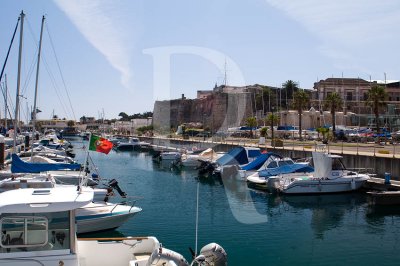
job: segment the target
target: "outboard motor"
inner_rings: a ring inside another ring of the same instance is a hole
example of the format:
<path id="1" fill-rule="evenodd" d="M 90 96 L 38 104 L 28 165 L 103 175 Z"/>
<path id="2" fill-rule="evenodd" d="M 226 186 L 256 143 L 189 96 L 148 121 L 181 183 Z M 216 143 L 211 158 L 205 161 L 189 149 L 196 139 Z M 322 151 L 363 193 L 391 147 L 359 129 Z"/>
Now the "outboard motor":
<path id="1" fill-rule="evenodd" d="M 196 257 L 194 261 L 198 263 L 198 265 L 203 265 L 226 266 L 227 264 L 227 254 L 223 248 L 219 245 L 215 243 L 210 243 L 203 247 L 200 251 L 200 255 Z"/>
<path id="2" fill-rule="evenodd" d="M 212 176 L 214 174 L 215 166 L 213 163 L 206 161 L 202 161 L 200 166 L 196 169 L 198 169 L 198 174 L 201 176 L 207 176 L 205 175 Z"/>
<path id="3" fill-rule="evenodd" d="M 279 192 L 280 186 L 280 178 L 276 176 L 272 176 L 268 178 L 267 183 L 267 187 L 269 191 L 269 192 L 274 193 Z"/>
<path id="4" fill-rule="evenodd" d="M 153 161 L 160 162 L 161 160 L 161 153 L 160 151 L 156 151 L 153 155 L 152 158 Z"/>
<path id="5" fill-rule="evenodd" d="M 123 191 L 121 189 L 118 184 L 118 181 L 116 179 L 112 179 L 108 184 L 111 188 L 116 189 L 120 196 L 124 198 L 127 196 L 127 195 L 128 194 Z"/>

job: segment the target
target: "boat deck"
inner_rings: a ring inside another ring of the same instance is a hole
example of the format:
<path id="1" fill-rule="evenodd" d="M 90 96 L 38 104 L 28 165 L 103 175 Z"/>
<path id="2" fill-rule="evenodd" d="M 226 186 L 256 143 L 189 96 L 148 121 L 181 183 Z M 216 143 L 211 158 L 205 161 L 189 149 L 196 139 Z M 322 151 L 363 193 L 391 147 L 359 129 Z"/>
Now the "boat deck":
<path id="1" fill-rule="evenodd" d="M 363 188 L 369 190 L 388 191 L 400 191 L 400 181 L 394 180 L 390 180 L 390 184 L 385 184 L 385 180 L 381 178 L 371 178 L 364 184 Z"/>

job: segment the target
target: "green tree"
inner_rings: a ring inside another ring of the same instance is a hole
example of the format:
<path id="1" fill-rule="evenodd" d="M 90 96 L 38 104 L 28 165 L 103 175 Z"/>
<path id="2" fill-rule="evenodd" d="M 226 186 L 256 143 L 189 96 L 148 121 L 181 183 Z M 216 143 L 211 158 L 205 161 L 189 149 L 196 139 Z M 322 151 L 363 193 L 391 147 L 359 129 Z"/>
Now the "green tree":
<path id="1" fill-rule="evenodd" d="M 335 138 L 336 126 L 335 115 L 336 111 L 337 111 L 342 108 L 343 102 L 342 98 L 340 96 L 337 92 L 332 92 L 334 93 L 329 94 L 326 99 L 325 102 L 325 108 L 330 110 L 330 111 L 332 118 L 332 122 L 333 134 Z"/>
<path id="2" fill-rule="evenodd" d="M 75 125 L 75 121 L 71 120 L 70 119 L 67 123 L 67 126 L 70 127 L 74 127 Z"/>
<path id="3" fill-rule="evenodd" d="M 246 120 L 246 125 L 251 128 L 250 133 L 251 137 L 253 137 L 253 127 L 254 129 L 257 125 L 257 121 L 256 117 L 248 117 Z"/>
<path id="4" fill-rule="evenodd" d="M 262 129 L 261 127 L 260 134 L 261 137 L 266 137 L 267 135 L 268 128 L 267 127 L 263 127 Z"/>
<path id="5" fill-rule="evenodd" d="M 279 116 L 276 114 L 270 113 L 270 115 L 269 113 L 265 119 L 266 124 L 271 127 L 271 137 L 273 140 L 274 136 L 274 125 L 278 125 L 279 123 Z"/>
<path id="6" fill-rule="evenodd" d="M 263 86 L 263 88 L 261 92 L 256 94 L 256 105 L 258 108 L 263 107 L 263 110 L 266 111 L 270 111 L 271 105 L 271 103 L 275 103 L 276 101 L 275 94 L 272 93 L 272 89 L 271 88 L 267 86 Z"/>
<path id="7" fill-rule="evenodd" d="M 288 103 L 285 101 L 289 100 L 293 100 L 294 93 L 299 90 L 298 83 L 294 81 L 290 80 L 288 80 L 282 84 L 282 87 L 284 91 L 284 97 L 280 100 L 284 100 L 285 102 L 286 107 Z"/>
<path id="8" fill-rule="evenodd" d="M 323 142 L 326 143 L 327 143 L 327 135 L 329 132 L 329 128 L 321 127 L 317 128 L 316 131 L 320 134 L 322 134 L 323 138 Z"/>
<path id="9" fill-rule="evenodd" d="M 379 118 L 380 110 L 385 107 L 387 105 L 386 101 L 388 97 L 387 92 L 386 92 L 384 87 L 377 85 L 376 85 L 372 87 L 366 92 L 368 97 L 366 101 L 366 104 L 371 107 L 375 116 L 376 125 L 376 129 L 378 134 L 380 133 Z"/>
<path id="10" fill-rule="evenodd" d="M 308 93 L 303 90 L 298 90 L 300 91 L 296 91 L 293 95 L 294 98 L 293 103 L 293 107 L 297 110 L 298 114 L 299 124 L 299 135 L 301 141 L 302 139 L 302 116 L 303 110 L 307 108 L 310 102 L 309 96 Z"/>
<path id="11" fill-rule="evenodd" d="M 128 121 L 129 119 L 129 115 L 128 115 L 124 112 L 120 112 L 118 116 L 122 117 L 121 118 L 120 121 Z"/>
<path id="12" fill-rule="evenodd" d="M 80 119 L 80 122 L 81 120 L 83 124 L 86 124 L 87 123 L 87 119 L 86 116 L 82 116 Z"/>

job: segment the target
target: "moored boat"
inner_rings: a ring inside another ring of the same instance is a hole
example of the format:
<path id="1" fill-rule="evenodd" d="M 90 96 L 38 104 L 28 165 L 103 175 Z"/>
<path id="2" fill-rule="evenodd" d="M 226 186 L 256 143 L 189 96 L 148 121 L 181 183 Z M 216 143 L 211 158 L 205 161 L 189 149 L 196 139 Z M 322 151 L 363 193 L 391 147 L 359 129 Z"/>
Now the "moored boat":
<path id="1" fill-rule="evenodd" d="M 93 266 L 104 265 L 152 265 L 159 266 L 166 265 L 185 266 L 189 264 L 183 256 L 178 253 L 163 247 L 155 237 L 91 238 L 78 239 L 76 235 L 75 222 L 75 214 L 76 210 L 90 203 L 94 194 L 90 190 L 71 188 L 67 189 L 57 188 L 12 190 L 0 194 L 0 225 L 1 229 L 0 256 L 1 265 L 17 265 L 26 266 L 36 264 L 47 266 L 54 265 L 76 266 L 81 265 Z M 215 243 L 211 243 L 202 248 L 200 254 L 194 260 L 191 265 L 227 265 L 227 256 L 222 247 Z"/>
<path id="2" fill-rule="evenodd" d="M 315 171 L 309 174 L 301 173 L 294 173 L 271 177 L 268 183 L 270 190 L 277 190 L 286 194 L 311 194 L 336 193 L 354 191 L 360 189 L 365 182 L 371 177 L 367 174 L 363 174 L 352 170 L 347 170 L 341 160 L 342 156 L 330 154 L 323 151 L 315 151 L 312 156 Z"/>

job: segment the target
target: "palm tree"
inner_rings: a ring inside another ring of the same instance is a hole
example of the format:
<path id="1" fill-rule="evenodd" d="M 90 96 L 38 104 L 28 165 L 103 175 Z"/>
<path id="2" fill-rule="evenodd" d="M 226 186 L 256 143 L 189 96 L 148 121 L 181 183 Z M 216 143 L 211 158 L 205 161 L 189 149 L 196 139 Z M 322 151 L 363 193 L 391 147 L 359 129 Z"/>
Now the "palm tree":
<path id="1" fill-rule="evenodd" d="M 298 90 L 300 91 L 296 91 L 293 95 L 294 98 L 293 103 L 293 107 L 298 111 L 299 123 L 299 137 L 301 141 L 302 139 L 302 116 L 303 110 L 307 108 L 308 106 L 310 101 L 308 93 L 303 90 Z"/>
<path id="2" fill-rule="evenodd" d="M 266 124 L 271 127 L 271 138 L 273 141 L 274 137 L 274 125 L 278 125 L 279 121 L 279 116 L 273 113 L 269 113 L 265 119 Z"/>
<path id="3" fill-rule="evenodd" d="M 253 136 L 253 127 L 254 129 L 257 125 L 257 121 L 256 117 L 248 117 L 246 120 L 246 125 L 251 128 L 250 130 L 250 134 L 252 138 Z"/>
<path id="4" fill-rule="evenodd" d="M 386 101 L 388 96 L 386 91 L 384 87 L 377 85 L 376 85 L 372 87 L 366 92 L 368 97 L 366 101 L 366 104 L 371 107 L 375 115 L 376 127 L 376 128 L 378 135 L 380 130 L 379 123 L 379 113 L 381 109 L 387 105 Z"/>
<path id="5" fill-rule="evenodd" d="M 332 118 L 332 122 L 333 134 L 335 136 L 336 125 L 335 116 L 336 111 L 342 108 L 343 102 L 342 98 L 340 96 L 337 92 L 333 92 L 326 97 L 325 104 L 325 108 L 330 110 Z"/>
<path id="6" fill-rule="evenodd" d="M 271 103 L 275 103 L 276 100 L 274 94 L 273 96 L 272 90 L 271 88 L 267 86 L 263 86 L 262 92 L 257 94 L 256 95 L 256 104 L 258 107 L 262 106 L 264 111 L 268 110 L 269 112 L 271 108 Z"/>
<path id="7" fill-rule="evenodd" d="M 282 86 L 285 92 L 286 102 L 286 106 L 288 105 L 287 101 L 292 99 L 293 101 L 294 92 L 298 91 L 299 90 L 298 83 L 294 81 L 290 80 L 287 80 L 286 82 L 282 84 Z"/>

